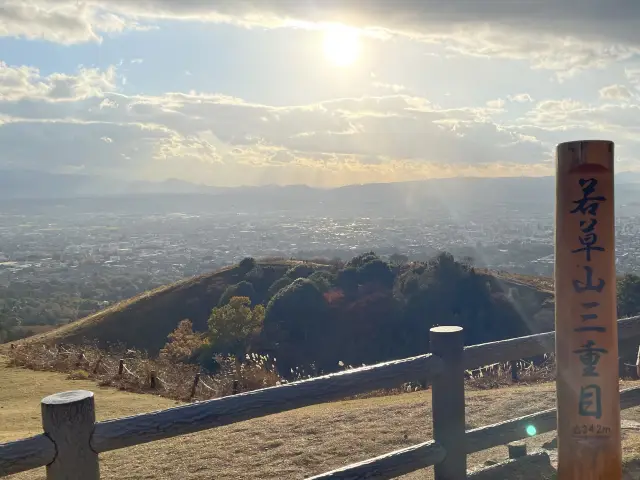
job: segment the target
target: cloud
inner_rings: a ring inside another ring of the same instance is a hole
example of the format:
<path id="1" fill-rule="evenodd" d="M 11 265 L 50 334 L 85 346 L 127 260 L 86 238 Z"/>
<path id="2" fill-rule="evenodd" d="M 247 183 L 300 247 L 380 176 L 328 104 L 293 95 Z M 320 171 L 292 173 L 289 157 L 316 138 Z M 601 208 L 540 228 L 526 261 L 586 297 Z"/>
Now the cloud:
<path id="1" fill-rule="evenodd" d="M 630 99 L 633 97 L 633 93 L 624 85 L 614 84 L 616 85 L 610 85 L 602 88 L 599 91 L 600 98 L 607 100 L 612 100 L 625 101 Z"/>
<path id="2" fill-rule="evenodd" d="M 392 84 L 380 82 L 373 82 L 372 85 L 374 87 L 383 90 L 389 90 L 395 93 L 397 93 L 402 92 L 406 90 L 406 87 L 402 85 L 398 84 Z"/>
<path id="3" fill-rule="evenodd" d="M 127 30 L 146 29 L 136 21 L 103 8 L 99 4 L 66 0 L 4 0 L 0 13 L 0 36 L 9 36 L 35 40 L 45 40 L 65 44 L 71 44 L 92 41 L 102 41 L 102 35 L 122 32 Z"/>
<path id="4" fill-rule="evenodd" d="M 494 109 L 502 109 L 506 103 L 504 99 L 493 99 L 495 100 L 491 100 L 486 103 L 487 107 Z"/>
<path id="5" fill-rule="evenodd" d="M 637 153 L 640 149 L 640 105 L 629 102 L 615 103 L 601 103 L 591 104 L 570 99 L 548 100 L 540 102 L 522 118 L 518 119 L 510 128 L 533 134 L 548 146 L 572 139 L 578 139 L 601 138 L 613 141 L 616 145 L 616 158 L 620 164 L 627 168 L 636 165 L 640 159 Z"/>
<path id="6" fill-rule="evenodd" d="M 629 82 L 635 86 L 640 88 L 640 67 L 638 68 L 626 68 L 625 71 L 625 75 Z"/>
<path id="7" fill-rule="evenodd" d="M 40 38 L 65 43 L 102 40 L 104 34 L 111 34 L 133 29 L 150 28 L 154 22 L 169 20 L 223 22 L 246 26 L 277 27 L 290 26 L 316 28 L 319 22 L 340 22 L 354 25 L 380 37 L 403 35 L 422 41 L 442 43 L 451 53 L 528 60 L 534 68 L 554 70 L 563 78 L 588 68 L 603 68 L 612 62 L 628 59 L 640 52 L 640 38 L 637 34 L 637 20 L 640 16 L 640 3 L 623 0 L 614 0 L 606 4 L 592 0 L 545 0 L 534 2 L 523 0 L 504 2 L 472 2 L 361 0 L 324 0 L 320 2 L 303 2 L 296 0 L 244 0 L 213 2 L 190 0 L 92 0 L 81 2 L 73 0 L 8 0 L 0 12 L 0 35 Z"/>
<path id="8" fill-rule="evenodd" d="M 80 68 L 76 75 L 56 73 L 46 76 L 42 76 L 37 68 L 26 66 L 10 66 L 0 61 L 0 102 L 7 101 L 16 101 L 21 99 L 59 101 L 73 101 L 86 98 L 100 96 L 106 91 L 115 90 L 116 71 L 113 66 L 105 70 Z"/>
<path id="9" fill-rule="evenodd" d="M 525 93 L 524 93 L 513 95 L 509 95 L 508 94 L 507 99 L 512 102 L 521 103 L 533 102 L 532 98 L 529 94 Z"/>
<path id="10" fill-rule="evenodd" d="M 499 124 L 494 118 L 504 104 L 502 100 L 478 107 L 442 108 L 423 97 L 401 94 L 344 98 L 293 106 L 270 106 L 223 95 L 172 93 L 157 95 L 127 95 L 115 91 L 117 73 L 113 67 L 103 71 L 81 69 L 74 75 L 53 74 L 43 77 L 36 68 L 4 66 L 5 80 L 0 83 L 0 118 L 0 142 L 3 146 L 0 167 L 20 165 L 46 170 L 61 170 L 81 167 L 88 173 L 106 173 L 131 176 L 168 175 L 214 183 L 242 182 L 245 177 L 263 172 L 270 182 L 285 182 L 287 178 L 312 184 L 345 183 L 449 175 L 453 172 L 473 172 L 477 174 L 531 172 L 550 166 L 550 147 L 531 134 Z"/>

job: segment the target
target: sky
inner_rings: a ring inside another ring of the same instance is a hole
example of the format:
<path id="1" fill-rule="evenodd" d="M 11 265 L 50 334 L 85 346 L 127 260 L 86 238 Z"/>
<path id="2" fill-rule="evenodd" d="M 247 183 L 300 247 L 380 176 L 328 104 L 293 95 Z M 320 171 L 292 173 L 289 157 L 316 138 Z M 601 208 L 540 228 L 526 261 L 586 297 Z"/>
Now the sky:
<path id="1" fill-rule="evenodd" d="M 171 178 L 211 185 L 306 184 L 319 187 L 462 176 L 536 176 L 553 175 L 555 144 L 570 140 L 603 139 L 616 142 L 616 171 L 640 171 L 640 0 L 627 0 L 206 0 L 0 0 L 0 170 L 23 169 L 155 181 Z"/>

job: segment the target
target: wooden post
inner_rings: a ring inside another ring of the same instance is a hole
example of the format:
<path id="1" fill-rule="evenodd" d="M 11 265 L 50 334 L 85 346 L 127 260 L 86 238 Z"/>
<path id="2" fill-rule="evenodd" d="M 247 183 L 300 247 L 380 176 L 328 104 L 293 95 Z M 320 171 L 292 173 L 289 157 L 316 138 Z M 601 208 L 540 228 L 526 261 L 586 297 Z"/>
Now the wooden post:
<path id="1" fill-rule="evenodd" d="M 92 374 L 97 374 L 103 357 L 101 356 L 99 356 L 92 371 L 94 373 Z"/>
<path id="2" fill-rule="evenodd" d="M 119 362 L 118 375 L 123 375 L 124 367 L 124 359 L 120 359 Z"/>
<path id="3" fill-rule="evenodd" d="M 636 373 L 638 378 L 640 378 L 640 346 L 638 349 L 636 364 Z"/>
<path id="4" fill-rule="evenodd" d="M 557 148 L 556 183 L 555 291 L 556 348 L 557 370 L 558 460 L 558 480 L 620 480 L 622 476 L 620 424 L 620 400 L 618 388 L 618 338 L 616 318 L 616 294 L 614 216 L 614 144 L 608 141 L 578 141 L 559 144 Z"/>
<path id="5" fill-rule="evenodd" d="M 92 392 L 83 390 L 72 391 L 59 393 L 46 397 L 41 401 L 42 421 L 44 432 L 55 443 L 56 455 L 53 462 L 46 467 L 47 480 L 71 480 L 75 479 L 92 480 L 99 480 L 100 476 L 99 471 L 98 454 L 90 447 L 90 439 L 94 429 L 95 421 L 95 414 L 94 397 Z"/>
<path id="6" fill-rule="evenodd" d="M 526 443 L 513 443 L 508 445 L 508 449 L 509 459 L 515 459 L 527 456 L 527 447 Z"/>
<path id="7" fill-rule="evenodd" d="M 197 386 L 199 382 L 200 378 L 200 372 L 196 373 L 192 386 L 189 399 L 190 398 L 191 400 L 195 395 Z"/>
<path id="8" fill-rule="evenodd" d="M 518 361 L 516 360 L 512 360 L 511 362 L 510 360 L 511 372 L 511 377 L 513 382 L 517 382 L 519 381 L 518 374 Z"/>
<path id="9" fill-rule="evenodd" d="M 156 379 L 156 375 L 155 371 L 151 371 L 150 374 L 150 388 L 155 389 L 157 385 Z"/>
<path id="10" fill-rule="evenodd" d="M 444 362 L 444 371 L 433 379 L 432 388 L 432 400 L 433 432 L 434 440 L 440 444 L 446 451 L 446 459 L 435 466 L 435 480 L 462 480 L 467 478 L 467 467 L 465 433 L 464 369 L 462 360 L 464 341 L 462 327 L 450 326 L 439 326 L 430 329 L 430 348 L 432 354 L 441 358 Z"/>

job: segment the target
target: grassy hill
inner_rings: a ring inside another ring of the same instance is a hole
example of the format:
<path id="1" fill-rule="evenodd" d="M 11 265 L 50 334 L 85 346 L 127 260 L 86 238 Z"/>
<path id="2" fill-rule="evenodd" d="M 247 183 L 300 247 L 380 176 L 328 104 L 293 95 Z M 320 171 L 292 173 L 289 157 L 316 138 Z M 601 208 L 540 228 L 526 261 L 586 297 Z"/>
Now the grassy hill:
<path id="1" fill-rule="evenodd" d="M 29 341 L 52 343 L 78 343 L 86 340 L 95 342 L 102 347 L 113 344 L 119 343 L 129 347 L 145 350 L 152 354 L 157 352 L 166 343 L 168 334 L 173 331 L 181 320 L 188 318 L 193 322 L 194 329 L 200 331 L 206 330 L 208 317 L 227 287 L 243 280 L 246 272 L 240 265 L 233 265 L 213 272 L 187 279 L 152 290 L 118 303 L 87 317 L 52 330 L 40 333 L 25 340 Z M 283 276 L 289 268 L 303 262 L 290 260 L 257 262 L 263 267 L 270 267 L 278 278 Z M 324 265 L 312 264 L 318 268 L 329 268 Z"/>
<path id="2" fill-rule="evenodd" d="M 167 335 L 174 330 L 179 322 L 186 318 L 190 319 L 197 331 L 206 330 L 208 317 L 227 287 L 245 279 L 246 271 L 238 264 L 214 272 L 191 278 L 155 289 L 116 304 L 92 315 L 50 331 L 40 333 L 26 340 L 50 343 L 79 343 L 86 340 L 95 342 L 102 347 L 112 344 L 120 343 L 127 347 L 146 350 L 153 355 L 166 343 Z M 548 279 L 485 271 L 494 284 L 493 289 L 511 295 L 515 294 L 519 304 L 540 305 L 540 312 L 536 314 L 533 331 L 543 331 L 553 329 L 553 305 L 552 282 Z M 275 278 L 280 278 L 292 267 L 303 262 L 290 260 L 257 262 L 262 268 L 269 267 Z M 331 269 L 329 265 L 311 264 L 317 269 Z"/>

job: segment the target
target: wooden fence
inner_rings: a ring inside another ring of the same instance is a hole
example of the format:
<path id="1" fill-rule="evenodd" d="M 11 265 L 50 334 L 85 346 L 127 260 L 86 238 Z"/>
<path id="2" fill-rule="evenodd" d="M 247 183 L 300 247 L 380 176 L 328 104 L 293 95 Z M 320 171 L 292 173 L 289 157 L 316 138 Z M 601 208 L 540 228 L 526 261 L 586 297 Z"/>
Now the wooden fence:
<path id="1" fill-rule="evenodd" d="M 403 383 L 420 380 L 431 380 L 432 386 L 433 440 L 312 477 L 316 480 L 390 479 L 425 467 L 434 466 L 436 480 L 459 480 L 467 478 L 466 455 L 526 438 L 526 426 L 534 425 L 538 434 L 556 430 L 556 410 L 551 409 L 496 424 L 465 431 L 464 370 L 488 364 L 536 356 L 554 351 L 555 333 L 551 332 L 463 348 L 463 330 L 458 327 L 437 327 L 431 330 L 431 354 L 383 363 L 269 388 L 114 420 L 95 422 L 94 395 L 86 390 L 60 393 L 42 399 L 42 419 L 44 434 L 0 445 L 0 476 L 47 466 L 47 480 L 77 479 L 99 480 L 98 454 L 104 452 L 200 431 L 315 404 L 337 400 L 378 389 L 393 388 Z M 618 321 L 619 339 L 625 340 L 640 336 L 640 316 Z M 620 401 L 623 409 L 640 405 L 640 386 L 620 392 Z"/>

